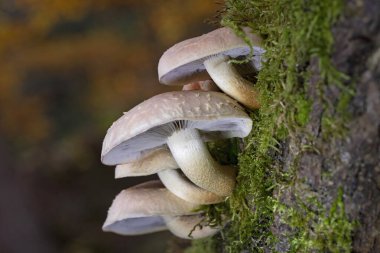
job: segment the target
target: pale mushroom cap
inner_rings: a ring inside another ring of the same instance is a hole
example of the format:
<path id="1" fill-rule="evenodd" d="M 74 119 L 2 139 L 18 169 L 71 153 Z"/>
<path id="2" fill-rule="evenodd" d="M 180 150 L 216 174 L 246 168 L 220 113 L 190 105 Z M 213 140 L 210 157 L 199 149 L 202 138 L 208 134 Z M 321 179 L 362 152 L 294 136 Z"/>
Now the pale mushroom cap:
<path id="1" fill-rule="evenodd" d="M 160 231 L 166 229 L 165 224 L 160 216 L 165 215 L 171 215 L 173 216 L 195 214 L 194 210 L 200 206 L 183 200 L 175 196 L 164 187 L 160 181 L 156 180 L 154 181 L 150 181 L 124 190 L 116 196 L 108 212 L 107 218 L 103 226 L 103 230 L 125 235 L 134 235 Z"/>
<path id="2" fill-rule="evenodd" d="M 121 164 L 116 166 L 115 171 L 115 178 L 142 176 L 151 175 L 167 169 L 177 169 L 178 166 L 172 155 L 169 150 L 170 149 L 164 148 L 157 149 L 148 151 L 138 159 L 129 163 Z"/>
<path id="3" fill-rule="evenodd" d="M 232 29 L 224 27 L 198 37 L 192 38 L 179 43 L 168 49 L 161 57 L 158 64 L 158 74 L 160 83 L 171 85 L 181 85 L 210 78 L 206 72 L 202 62 L 211 56 L 221 54 L 234 58 L 249 55 L 251 50 L 247 44 L 242 38 L 238 37 Z M 261 57 L 264 51 L 261 47 L 261 38 L 251 33 L 249 28 L 243 28 L 246 34 L 253 44 L 254 56 L 252 60 L 257 70 L 261 68 Z"/>
<path id="4" fill-rule="evenodd" d="M 179 128 L 189 128 L 198 129 L 203 139 L 207 140 L 211 138 L 210 136 L 221 138 L 244 137 L 248 135 L 252 127 L 252 120 L 244 111 L 238 103 L 223 93 L 215 92 L 191 91 L 177 91 L 157 95 L 143 102 L 126 113 L 113 124 L 108 130 L 103 143 L 101 159 L 104 164 L 113 165 L 127 163 L 140 157 L 143 152 L 161 147 L 166 144 L 167 139 L 173 132 Z"/>
<path id="5" fill-rule="evenodd" d="M 185 239 L 198 239 L 207 237 L 215 235 L 218 232 L 223 228 L 222 226 L 212 227 L 207 225 L 205 221 L 203 216 L 199 214 L 200 215 L 196 215 L 176 216 L 177 217 L 169 216 L 164 216 L 163 218 L 170 232 L 171 232 L 178 237 Z"/>

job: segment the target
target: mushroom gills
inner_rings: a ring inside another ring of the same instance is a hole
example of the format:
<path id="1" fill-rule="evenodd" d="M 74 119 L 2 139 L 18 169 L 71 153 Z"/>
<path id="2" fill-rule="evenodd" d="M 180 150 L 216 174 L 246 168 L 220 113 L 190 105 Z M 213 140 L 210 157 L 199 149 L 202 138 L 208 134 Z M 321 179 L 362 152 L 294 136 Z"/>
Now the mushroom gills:
<path id="1" fill-rule="evenodd" d="M 164 220 L 161 216 L 154 216 L 150 217 L 146 217 L 130 218 L 121 220 L 108 225 L 103 226 L 103 231 L 109 232 L 113 232 L 122 235 L 139 235 L 157 232 L 167 230 L 166 224 Z"/>

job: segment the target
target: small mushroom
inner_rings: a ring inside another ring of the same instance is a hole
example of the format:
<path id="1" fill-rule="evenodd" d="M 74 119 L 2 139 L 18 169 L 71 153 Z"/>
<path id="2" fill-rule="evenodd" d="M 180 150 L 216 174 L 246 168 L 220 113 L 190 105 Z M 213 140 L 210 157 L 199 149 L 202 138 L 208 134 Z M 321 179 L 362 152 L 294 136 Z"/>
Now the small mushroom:
<path id="1" fill-rule="evenodd" d="M 145 151 L 168 146 L 175 160 L 186 176 L 197 186 L 221 196 L 229 196 L 234 188 L 236 169 L 231 166 L 222 166 L 213 160 L 204 142 L 217 136 L 221 138 L 244 137 L 248 135 L 252 127 L 252 120 L 236 102 L 224 94 L 217 92 L 189 91 L 178 91 L 161 94 L 145 101 L 128 112 L 114 123 L 108 131 L 103 143 L 101 160 L 104 164 L 115 165 L 129 162 L 135 160 Z"/>
<path id="2" fill-rule="evenodd" d="M 161 231 L 167 229 L 166 222 L 161 215 L 170 216 L 188 215 L 196 213 L 194 211 L 198 206 L 198 205 L 184 201 L 174 195 L 164 187 L 160 181 L 156 180 L 154 181 L 150 181 L 124 190 L 116 196 L 108 212 L 107 218 L 103 226 L 104 231 L 125 235 L 137 235 Z"/>
<path id="3" fill-rule="evenodd" d="M 207 34 L 180 42 L 167 50 L 162 56 L 159 61 L 158 68 L 159 81 L 164 84 L 177 85 L 181 85 L 195 82 L 211 78 L 221 90 L 247 107 L 253 109 L 259 108 L 259 103 L 257 100 L 257 93 L 250 82 L 243 78 L 229 61 L 232 58 L 241 58 L 250 54 L 251 49 L 243 39 L 239 37 L 229 28 L 220 28 Z M 261 47 L 261 38 L 249 32 L 248 28 L 243 29 L 253 45 L 253 63 L 256 69 L 261 69 L 261 58 L 264 51 Z"/>
<path id="4" fill-rule="evenodd" d="M 198 239 L 207 237 L 212 236 L 219 232 L 224 226 L 218 226 L 212 227 L 207 224 L 204 220 L 203 214 L 194 215 L 172 216 L 163 216 L 166 225 L 170 232 L 171 232 L 178 237 L 185 239 Z"/>

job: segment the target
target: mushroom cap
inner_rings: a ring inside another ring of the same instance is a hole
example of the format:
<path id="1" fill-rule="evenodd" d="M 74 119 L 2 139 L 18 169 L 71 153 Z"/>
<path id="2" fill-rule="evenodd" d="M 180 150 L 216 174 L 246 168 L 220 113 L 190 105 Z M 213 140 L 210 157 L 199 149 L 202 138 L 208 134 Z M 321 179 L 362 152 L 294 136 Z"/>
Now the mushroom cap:
<path id="1" fill-rule="evenodd" d="M 103 143 L 101 159 L 104 164 L 115 165 L 130 162 L 139 158 L 142 154 L 148 150 L 152 150 L 166 145 L 167 138 L 175 131 L 179 129 L 186 128 L 198 129 L 203 140 L 206 141 L 212 139 L 219 138 L 244 137 L 248 135 L 252 127 L 252 121 L 239 104 L 225 94 L 217 92 L 191 91 L 177 91 L 157 95 L 143 102 L 126 113 L 114 123 L 108 130 Z"/>
<path id="2" fill-rule="evenodd" d="M 161 216 L 166 215 L 173 216 L 195 214 L 194 210 L 200 206 L 187 202 L 177 197 L 167 190 L 159 180 L 153 180 L 124 190 L 116 196 L 108 212 L 107 218 L 103 226 L 103 230 L 106 231 L 124 235 L 136 235 L 165 230 L 166 228 L 165 222 Z"/>
<path id="3" fill-rule="evenodd" d="M 221 54 L 235 58 L 249 55 L 251 50 L 249 46 L 242 38 L 238 37 L 232 29 L 224 27 L 198 37 L 192 38 L 181 42 L 168 49 L 161 57 L 158 64 L 158 74 L 160 83 L 171 85 L 180 85 L 203 80 L 210 79 L 203 64 L 206 59 L 211 56 Z M 256 69 L 261 69 L 261 57 L 264 51 L 260 46 L 261 44 L 261 38 L 256 35 L 251 33 L 249 28 L 243 28 L 244 31 L 253 44 L 253 56 L 252 63 Z"/>

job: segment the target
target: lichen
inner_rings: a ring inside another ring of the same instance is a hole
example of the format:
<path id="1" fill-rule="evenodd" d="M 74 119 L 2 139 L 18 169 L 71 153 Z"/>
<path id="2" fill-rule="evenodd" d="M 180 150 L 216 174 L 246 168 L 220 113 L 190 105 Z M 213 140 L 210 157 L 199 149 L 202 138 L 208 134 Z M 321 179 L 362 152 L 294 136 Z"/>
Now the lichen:
<path id="1" fill-rule="evenodd" d="M 271 231 L 275 215 L 280 216 L 282 222 L 293 229 L 288 238 L 289 252 L 346 252 L 350 251 L 353 226 L 345 214 L 342 189 L 340 190 L 331 207 L 323 206 L 317 198 L 296 198 L 294 205 L 288 206 L 275 198 L 274 192 L 280 193 L 290 189 L 294 186 L 297 175 L 299 154 L 295 154 L 288 170 L 284 171 L 280 157 L 282 144 L 286 142 L 298 146 L 297 150 L 314 149 L 314 147 L 299 143 L 295 135 L 307 134 L 304 126 L 308 123 L 312 102 L 306 95 L 309 83 L 310 72 L 308 67 L 313 58 L 317 60 L 320 79 L 319 88 L 334 84 L 341 92 L 337 104 L 325 104 L 326 112 L 322 119 L 322 134 L 339 138 L 348 118 L 347 108 L 353 94 L 350 88 L 343 85 L 347 77 L 335 69 L 331 61 L 333 38 L 331 27 L 338 18 L 342 10 L 342 0 L 250 0 L 226 0 L 224 9 L 221 13 L 221 25 L 230 27 L 243 37 L 242 27 L 247 26 L 264 38 L 264 46 L 266 50 L 264 66 L 257 76 L 256 88 L 259 92 L 261 108 L 251 114 L 254 124 L 251 134 L 245 140 L 245 148 L 238 158 L 239 170 L 236 189 L 231 197 L 225 203 L 203 207 L 209 220 L 215 223 L 221 220 L 222 216 L 229 217 L 231 221 L 221 234 L 223 241 L 219 242 L 226 252 L 240 252 L 246 250 L 253 252 L 276 251 L 275 247 L 279 240 Z M 319 99 L 324 100 L 323 95 Z"/>

